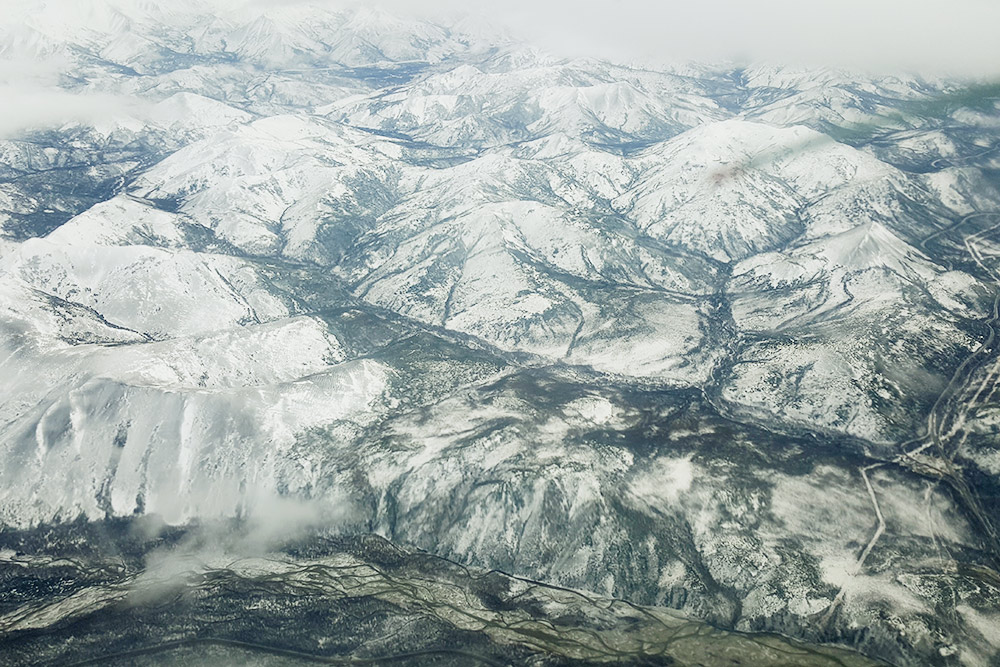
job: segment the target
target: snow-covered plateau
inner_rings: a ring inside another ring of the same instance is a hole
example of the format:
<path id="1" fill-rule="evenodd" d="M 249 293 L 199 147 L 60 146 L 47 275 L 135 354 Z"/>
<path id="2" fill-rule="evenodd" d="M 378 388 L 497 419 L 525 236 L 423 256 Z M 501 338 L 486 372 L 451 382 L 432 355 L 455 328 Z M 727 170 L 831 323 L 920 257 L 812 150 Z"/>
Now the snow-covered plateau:
<path id="1" fill-rule="evenodd" d="M 659 68 L 553 56 L 470 19 L 439 25 L 377 11 L 291 3 L 210 11 L 192 0 L 171 3 L 85 0 L 22 13 L 17 2 L 0 24 L 0 79 L 18 71 L 68 109 L 0 133 L 0 655 L 31 656 L 41 628 L 100 617 L 147 576 L 110 572 L 108 545 L 83 547 L 106 527 L 129 544 L 138 568 L 182 539 L 156 537 L 206 526 L 250 526 L 269 547 L 299 539 L 290 562 L 309 561 L 308 539 L 343 539 L 337 568 L 394 562 L 402 578 L 430 577 L 432 559 L 410 566 L 417 549 L 452 564 L 419 599 L 365 580 L 392 609 L 377 644 L 433 606 L 433 623 L 525 664 L 669 660 L 738 665 L 726 651 L 667 647 L 651 658 L 651 618 L 668 630 L 687 618 L 720 647 L 768 632 L 820 646 L 794 664 L 994 665 L 1000 660 L 1000 326 L 1000 101 L 996 85 L 758 64 Z M 513 609 L 567 637 L 599 626 L 615 653 L 576 653 L 513 631 L 501 611 Z M 75 565 L 65 589 L 17 578 L 62 546 Z M 293 572 L 276 560 L 225 571 L 246 586 Z M 99 647 L 52 643 L 37 649 L 54 662 L 101 658 Z M 504 597 L 527 579 L 553 586 L 523 609 Z M 378 659 L 346 643 L 318 643 L 320 657 Z M 505 572 L 503 595 L 477 588 L 488 569 Z M 116 644 L 121 656 L 154 640 L 145 629 Z M 498 615 L 480 628 L 445 605 Z M 159 641 L 196 636 L 171 624 Z M 473 664 L 474 654 L 457 652 L 440 664 Z M 765 633 L 752 651 L 786 646 Z M 308 652 L 289 635 L 281 650 Z M 458 596 L 444 579 L 479 592 Z M 374 534 L 406 550 L 398 558 Z M 593 597 L 569 604 L 569 588 Z"/>

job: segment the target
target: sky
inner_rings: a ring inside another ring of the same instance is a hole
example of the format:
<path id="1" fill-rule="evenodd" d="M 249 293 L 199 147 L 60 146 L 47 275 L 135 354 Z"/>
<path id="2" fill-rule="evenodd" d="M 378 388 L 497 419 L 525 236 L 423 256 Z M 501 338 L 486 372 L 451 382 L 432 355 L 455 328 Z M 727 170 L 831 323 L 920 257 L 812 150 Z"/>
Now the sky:
<path id="1" fill-rule="evenodd" d="M 594 55 L 622 60 L 776 60 L 804 64 L 892 71 L 896 70 L 1000 77 L 1000 3 L 996 0 L 683 0 L 499 0 L 491 3 L 480 0 L 383 0 L 396 8 L 429 14 L 456 9 L 479 12 L 550 49 L 577 55 Z"/>

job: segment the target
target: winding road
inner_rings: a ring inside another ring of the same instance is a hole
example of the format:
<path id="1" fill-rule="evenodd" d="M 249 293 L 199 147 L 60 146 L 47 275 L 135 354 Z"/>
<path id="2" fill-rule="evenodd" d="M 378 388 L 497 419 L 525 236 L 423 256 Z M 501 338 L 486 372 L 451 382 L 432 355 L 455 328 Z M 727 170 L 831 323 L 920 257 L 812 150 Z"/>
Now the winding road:
<path id="1" fill-rule="evenodd" d="M 982 538 L 996 567 L 1000 567 L 1000 540 L 978 497 L 969 486 L 954 460 L 969 436 L 964 427 L 968 414 L 984 401 L 983 394 L 989 385 L 995 389 L 1000 378 L 1000 356 L 995 355 L 982 380 L 978 381 L 976 373 L 990 357 L 997 334 L 997 325 L 1000 320 L 1000 272 L 987 266 L 976 242 L 1000 230 L 1000 222 L 990 227 L 962 238 L 965 250 L 976 264 L 997 286 L 988 319 L 982 321 L 988 329 L 988 335 L 958 367 L 928 413 L 925 434 L 901 444 L 902 452 L 892 460 L 873 463 L 859 469 L 871 502 L 877 523 L 875 530 L 858 558 L 851 574 L 855 576 L 861 573 L 870 554 L 884 533 L 886 525 L 875 488 L 868 474 L 872 470 L 891 465 L 901 466 L 922 477 L 947 484 L 955 493 L 960 503 L 980 529 Z M 1000 212 L 978 212 L 966 216 L 954 224 L 941 229 L 924 238 L 919 245 L 925 252 L 929 241 L 981 217 L 1000 217 Z M 822 617 L 821 623 L 826 626 L 846 596 L 843 586 Z M 953 417 L 950 427 L 944 431 L 950 413 Z M 950 442 L 960 434 L 959 442 L 949 447 Z M 936 455 L 925 454 L 931 448 L 938 450 Z M 985 395 L 987 402 L 992 395 L 992 391 Z M 913 449 L 906 449 L 915 444 L 919 445 Z"/>

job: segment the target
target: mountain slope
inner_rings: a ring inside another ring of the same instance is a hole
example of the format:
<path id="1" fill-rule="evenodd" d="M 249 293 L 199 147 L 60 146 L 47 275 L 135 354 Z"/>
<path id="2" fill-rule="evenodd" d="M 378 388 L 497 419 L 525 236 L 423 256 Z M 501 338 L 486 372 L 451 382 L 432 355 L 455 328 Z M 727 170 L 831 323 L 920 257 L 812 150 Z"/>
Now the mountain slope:
<path id="1" fill-rule="evenodd" d="M 955 94 L 960 83 L 776 66 L 688 65 L 652 68 L 546 54 L 467 20 L 436 25 L 363 8 L 329 9 L 299 3 L 212 11 L 198 3 L 88 2 L 28 15 L 12 9 L 0 36 L 0 71 L 36 61 L 25 77 L 67 104 L 0 138 L 0 538 L 46 542 L 52 531 L 97 530 L 127 518 L 160 539 L 195 524 L 244 549 L 228 526 L 293 532 L 305 555 L 336 532 L 371 545 L 371 533 L 423 550 L 431 555 L 614 598 L 613 611 L 634 604 L 667 606 L 720 628 L 838 644 L 894 664 L 978 665 L 996 662 L 1000 512 L 989 502 L 1000 482 L 996 451 L 999 184 L 993 135 L 1000 108 L 983 94 Z M 48 594 L 19 584 L 0 594 L 0 651 L 23 640 L 6 632 Z M 161 619 L 150 641 L 169 637 L 175 614 L 135 599 L 137 617 Z M 448 597 L 458 616 L 505 598 L 494 590 L 479 601 Z M 94 608 L 84 623 L 53 628 L 72 637 L 108 618 Z M 275 627 L 270 610 L 247 606 L 239 614 L 260 627 Z M 406 651 L 390 633 L 378 646 Z"/>

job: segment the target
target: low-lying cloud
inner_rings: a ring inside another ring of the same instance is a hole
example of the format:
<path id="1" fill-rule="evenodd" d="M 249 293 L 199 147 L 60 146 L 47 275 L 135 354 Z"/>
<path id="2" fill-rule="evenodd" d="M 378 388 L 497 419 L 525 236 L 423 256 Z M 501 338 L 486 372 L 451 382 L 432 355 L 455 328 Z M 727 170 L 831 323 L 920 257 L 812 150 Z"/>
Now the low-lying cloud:
<path id="1" fill-rule="evenodd" d="M 96 124 L 111 119 L 135 114 L 142 106 L 136 98 L 89 90 L 72 91 L 59 86 L 60 79 L 70 68 L 69 60 L 58 53 L 35 57 L 9 52 L 0 54 L 0 138 L 7 138 L 35 128 L 57 127 L 69 123 Z"/>
<path id="2" fill-rule="evenodd" d="M 0 114 L 0 138 L 15 136 L 30 129 L 64 126 L 68 123 L 97 124 L 105 122 L 112 118 L 128 116 L 134 113 L 140 106 L 130 98 L 102 93 L 76 93 L 53 87 L 39 87 L 31 85 L 0 85 L 0 97 L 3 101 L 3 108 Z"/>

